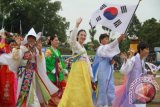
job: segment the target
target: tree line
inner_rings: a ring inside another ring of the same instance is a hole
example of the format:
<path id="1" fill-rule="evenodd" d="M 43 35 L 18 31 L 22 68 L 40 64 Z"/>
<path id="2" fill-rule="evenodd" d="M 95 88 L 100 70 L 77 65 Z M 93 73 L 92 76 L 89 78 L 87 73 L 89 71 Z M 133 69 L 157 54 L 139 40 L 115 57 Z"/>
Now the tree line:
<path id="1" fill-rule="evenodd" d="M 43 34 L 47 36 L 50 36 L 56 34 L 58 35 L 60 40 L 63 42 L 67 39 L 66 31 L 69 27 L 69 22 L 67 22 L 65 17 L 60 16 L 58 13 L 62 8 L 61 3 L 62 2 L 58 1 L 51 2 L 51 0 L 1 0 L 0 3 L 0 25 L 5 28 L 5 30 L 12 32 L 15 32 L 24 35 L 28 32 L 31 27 L 34 27 L 36 31 L 43 31 Z"/>

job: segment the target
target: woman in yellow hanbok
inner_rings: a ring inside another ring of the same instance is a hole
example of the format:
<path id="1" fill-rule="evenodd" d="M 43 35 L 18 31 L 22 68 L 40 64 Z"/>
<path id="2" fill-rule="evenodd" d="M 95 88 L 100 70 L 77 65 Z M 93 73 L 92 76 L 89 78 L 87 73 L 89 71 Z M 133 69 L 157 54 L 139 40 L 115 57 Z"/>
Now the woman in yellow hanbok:
<path id="1" fill-rule="evenodd" d="M 70 38 L 70 43 L 72 50 L 73 54 L 77 57 L 73 60 L 76 61 L 72 63 L 71 70 L 68 77 L 67 84 L 65 89 L 61 100 L 58 106 L 59 107 L 93 107 L 92 96 L 91 78 L 93 77 L 91 66 L 89 59 L 87 55 L 86 49 L 85 49 L 83 44 L 86 39 L 86 31 L 84 30 L 80 30 L 78 33 L 78 28 L 82 20 L 80 17 L 76 22 L 76 26 L 74 29 Z"/>

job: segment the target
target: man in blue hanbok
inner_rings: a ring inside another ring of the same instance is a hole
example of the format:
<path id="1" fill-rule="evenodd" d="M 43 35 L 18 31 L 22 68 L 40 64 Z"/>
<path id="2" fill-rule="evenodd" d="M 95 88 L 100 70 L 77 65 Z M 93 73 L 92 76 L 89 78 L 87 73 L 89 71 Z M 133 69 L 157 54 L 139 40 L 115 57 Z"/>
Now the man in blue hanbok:
<path id="1" fill-rule="evenodd" d="M 115 97 L 115 90 L 114 86 L 113 71 L 112 65 L 113 61 L 112 58 L 116 55 L 120 53 L 119 47 L 119 43 L 124 39 L 125 35 L 121 35 L 119 38 L 114 40 L 113 42 L 109 43 L 109 36 L 106 34 L 101 34 L 99 38 L 99 41 L 101 44 L 98 49 L 96 54 L 95 57 L 92 68 L 93 68 L 93 76 L 94 74 L 93 82 L 97 82 L 98 80 L 98 94 L 96 100 L 96 106 L 99 107 L 111 106 L 112 104 L 112 102 Z"/>

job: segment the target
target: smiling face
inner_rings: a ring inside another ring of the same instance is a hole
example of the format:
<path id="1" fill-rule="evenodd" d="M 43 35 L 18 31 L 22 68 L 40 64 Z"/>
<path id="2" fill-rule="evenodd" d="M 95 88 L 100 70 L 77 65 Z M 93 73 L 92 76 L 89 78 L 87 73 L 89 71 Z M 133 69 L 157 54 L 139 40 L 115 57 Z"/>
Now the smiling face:
<path id="1" fill-rule="evenodd" d="M 103 45 L 105 45 L 109 43 L 109 34 L 108 36 L 105 32 L 103 35 L 102 33 L 99 37 L 99 42 Z"/>
<path id="2" fill-rule="evenodd" d="M 81 30 L 78 32 L 77 39 L 80 44 L 83 44 L 85 42 L 86 38 L 86 31 L 85 30 Z"/>
<path id="3" fill-rule="evenodd" d="M 36 38 L 34 36 L 30 35 L 27 37 L 28 44 L 31 46 L 34 46 L 36 43 Z"/>
<path id="4" fill-rule="evenodd" d="M 144 48 L 146 49 L 140 50 L 140 54 L 143 58 L 147 58 L 149 54 L 149 48 Z"/>
<path id="5" fill-rule="evenodd" d="M 110 38 L 106 37 L 101 40 L 101 44 L 105 45 L 109 43 L 109 39 Z"/>
<path id="6" fill-rule="evenodd" d="M 147 43 L 142 41 L 142 42 L 139 43 L 137 47 L 138 52 L 140 55 L 141 59 L 144 59 L 148 57 L 149 53 L 149 47 Z"/>
<path id="7" fill-rule="evenodd" d="M 55 37 L 51 40 L 51 43 L 52 47 L 57 48 L 59 44 L 59 40 L 57 36 Z"/>

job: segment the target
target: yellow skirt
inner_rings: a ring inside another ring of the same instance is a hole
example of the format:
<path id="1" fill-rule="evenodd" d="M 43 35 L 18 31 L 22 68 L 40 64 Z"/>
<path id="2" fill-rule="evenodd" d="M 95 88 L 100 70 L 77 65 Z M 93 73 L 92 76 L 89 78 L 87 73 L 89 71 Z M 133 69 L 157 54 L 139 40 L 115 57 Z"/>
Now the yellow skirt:
<path id="1" fill-rule="evenodd" d="M 78 61 L 74 63 L 73 62 L 71 69 L 71 70 L 68 77 L 67 84 L 65 89 L 61 100 L 58 106 L 59 107 L 93 107 L 92 97 L 91 90 L 91 80 L 87 63 L 84 61 Z"/>

